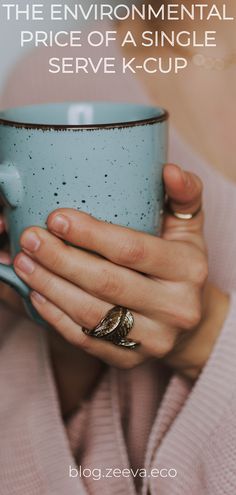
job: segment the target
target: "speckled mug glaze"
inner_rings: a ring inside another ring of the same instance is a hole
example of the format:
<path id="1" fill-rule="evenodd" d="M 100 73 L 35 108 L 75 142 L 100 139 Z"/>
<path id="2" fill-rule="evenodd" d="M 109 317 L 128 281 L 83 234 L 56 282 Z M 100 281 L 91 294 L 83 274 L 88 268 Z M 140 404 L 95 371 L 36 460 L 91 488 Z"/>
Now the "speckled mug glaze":
<path id="1" fill-rule="evenodd" d="M 163 203 L 162 169 L 166 160 L 167 146 L 167 124 L 168 116 L 164 109 L 132 104 L 123 104 L 79 102 L 73 103 L 38 105 L 7 110 L 0 113 L 0 194 L 5 204 L 4 210 L 10 237 L 12 258 L 20 250 L 19 241 L 20 235 L 27 226 L 36 225 L 43 227 L 50 212 L 61 207 L 68 207 L 87 212 L 100 219 L 126 226 L 155 235 L 159 233 Z M 29 289 L 16 275 L 12 267 L 0 266 L 0 279 L 14 287 L 25 299 L 28 311 L 37 321 L 37 316 L 33 311 L 28 297 Z"/>

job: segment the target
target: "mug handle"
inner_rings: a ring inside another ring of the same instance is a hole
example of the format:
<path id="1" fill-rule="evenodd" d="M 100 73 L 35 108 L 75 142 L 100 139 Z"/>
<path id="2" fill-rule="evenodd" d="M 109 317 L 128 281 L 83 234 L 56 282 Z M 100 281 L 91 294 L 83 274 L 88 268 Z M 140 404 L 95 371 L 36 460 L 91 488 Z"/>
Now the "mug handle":
<path id="1" fill-rule="evenodd" d="M 23 190 L 21 181 L 19 173 L 15 165 L 5 162 L 0 165 L 0 197 L 4 200 L 5 205 L 13 209 L 20 205 L 23 195 Z M 27 298 L 29 294 L 29 288 L 23 282 L 16 274 L 13 267 L 1 264 L 0 265 L 0 280 L 6 283 L 15 289 L 22 297 Z"/>
<path id="2" fill-rule="evenodd" d="M 29 294 L 30 291 L 28 287 L 16 274 L 14 270 L 13 266 L 9 266 L 2 264 L 0 264 L 0 281 L 6 283 L 13 288 L 19 293 L 19 295 L 25 299 L 28 298 Z"/>

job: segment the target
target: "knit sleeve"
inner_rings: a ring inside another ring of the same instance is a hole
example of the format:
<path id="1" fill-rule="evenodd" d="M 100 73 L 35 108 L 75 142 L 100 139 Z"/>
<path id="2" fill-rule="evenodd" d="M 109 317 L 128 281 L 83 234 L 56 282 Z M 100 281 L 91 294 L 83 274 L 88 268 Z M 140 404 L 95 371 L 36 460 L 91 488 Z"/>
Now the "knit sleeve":
<path id="1" fill-rule="evenodd" d="M 209 358 L 196 382 L 191 394 L 195 404 L 198 404 L 196 412 L 192 407 L 191 414 L 196 416 L 196 422 L 201 416 L 201 423 L 200 428 L 210 432 L 214 426 L 222 420 L 223 411 L 229 406 L 230 402 L 234 402 L 236 409 L 236 291 L 230 294 L 230 307 L 222 329 Z"/>
<path id="2" fill-rule="evenodd" d="M 166 479 L 151 480 L 151 493 L 172 494 L 178 495 L 188 493 L 194 495 L 203 494 L 208 495 L 235 494 L 236 484 L 235 468 L 236 456 L 236 421 L 235 417 L 236 407 L 236 291 L 231 296 L 229 311 L 221 332 L 210 356 L 199 377 L 191 389 L 186 387 L 186 380 L 176 375 L 171 380 L 157 416 L 155 428 L 152 434 L 153 440 L 158 447 L 152 455 L 152 461 L 151 466 L 159 469 L 169 466 L 174 467 L 178 475 L 174 480 Z M 169 427 L 167 431 L 166 423 Z"/>

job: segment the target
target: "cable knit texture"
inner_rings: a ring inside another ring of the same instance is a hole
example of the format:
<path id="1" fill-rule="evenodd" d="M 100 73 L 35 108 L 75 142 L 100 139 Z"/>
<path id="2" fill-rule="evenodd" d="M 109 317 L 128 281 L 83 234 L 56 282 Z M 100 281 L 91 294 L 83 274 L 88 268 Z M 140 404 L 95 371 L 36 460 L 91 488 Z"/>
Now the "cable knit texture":
<path id="1" fill-rule="evenodd" d="M 189 149 L 172 130 L 170 142 L 170 159 L 199 174 L 205 183 L 204 202 L 206 214 L 206 237 L 209 251 L 210 271 L 210 280 L 231 295 L 230 309 L 225 324 L 206 365 L 194 386 L 175 374 L 169 381 L 165 371 L 157 361 L 142 365 L 132 371 L 119 371 L 110 367 L 102 378 L 92 396 L 65 425 L 62 421 L 54 378 L 49 355 L 47 332 L 26 319 L 20 319 L 1 305 L 0 312 L 0 424 L 1 430 L 0 453 L 0 495 L 105 495 L 157 495 L 236 495 L 236 314 L 236 269 L 235 258 L 236 246 L 235 227 L 236 205 L 236 186 L 215 172 Z M 9 86 L 4 99 L 6 107 L 11 101 L 11 95 L 16 95 L 15 80 L 22 91 L 17 103 L 27 103 L 31 94 L 31 101 L 38 100 L 39 89 L 33 81 L 40 81 L 42 66 L 36 55 L 32 62 L 31 80 L 26 76 L 29 66 L 22 64 Z M 128 80 L 118 88 L 118 81 L 114 80 L 117 99 L 129 99 L 133 101 L 148 101 L 137 82 Z M 107 469 L 145 468 L 148 475 L 155 467 L 154 476 L 112 476 Z M 82 84 L 79 89 L 80 99 L 100 96 L 94 94 L 94 80 L 86 79 L 86 86 Z M 78 81 L 72 78 L 66 80 L 68 93 L 71 99 L 78 96 Z M 52 99 L 56 92 L 51 78 L 51 86 L 46 84 L 47 91 L 40 88 L 42 100 Z M 94 480 L 95 476 L 80 476 L 80 470 L 89 469 L 100 469 L 104 477 Z M 103 85 L 101 99 L 114 99 L 112 78 L 105 91 Z M 177 477 L 159 477 L 156 472 L 162 468 L 176 470 Z M 61 92 L 61 81 L 57 95 L 59 100 L 65 98 Z M 98 80 L 97 89 L 102 84 Z"/>

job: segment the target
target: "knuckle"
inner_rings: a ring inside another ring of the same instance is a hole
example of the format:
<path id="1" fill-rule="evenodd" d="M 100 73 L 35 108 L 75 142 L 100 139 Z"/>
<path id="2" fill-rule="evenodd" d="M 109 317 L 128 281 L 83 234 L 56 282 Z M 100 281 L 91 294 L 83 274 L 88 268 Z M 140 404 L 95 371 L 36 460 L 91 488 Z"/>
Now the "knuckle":
<path id="1" fill-rule="evenodd" d="M 118 263 L 122 265 L 130 264 L 132 265 L 140 262 L 144 259 L 146 255 L 146 251 L 144 242 L 139 239 L 132 239 L 134 240 L 130 240 L 122 244 L 122 245 L 119 250 L 118 259 Z"/>
<path id="2" fill-rule="evenodd" d="M 54 276 L 50 276 L 49 274 L 42 273 L 38 273 L 37 281 L 36 285 L 38 286 L 39 290 L 43 295 L 48 296 L 56 293 L 57 286 Z"/>
<path id="3" fill-rule="evenodd" d="M 64 254 L 64 249 L 63 251 L 61 247 L 57 249 L 54 248 L 52 257 L 51 255 L 50 258 L 50 268 L 52 271 L 56 271 L 59 269 L 60 271 L 63 262 Z"/>
<path id="4" fill-rule="evenodd" d="M 208 277 L 208 264 L 206 259 L 204 258 L 198 261 L 193 264 L 193 279 L 196 284 L 202 286 L 200 285 L 204 285 Z"/>
<path id="5" fill-rule="evenodd" d="M 174 343 L 173 338 L 161 338 L 163 339 L 159 340 L 156 349 L 155 354 L 159 359 L 163 358 L 173 350 Z"/>
<path id="6" fill-rule="evenodd" d="M 171 312 L 175 327 L 183 329 L 190 330 L 197 326 L 200 322 L 202 317 L 202 306 L 201 302 L 200 291 L 195 289 L 190 284 L 186 284 L 186 288 L 182 289 L 182 294 L 181 298 L 175 306 L 173 307 Z"/>
<path id="7" fill-rule="evenodd" d="M 184 313 L 182 314 L 180 319 L 179 320 L 180 325 L 182 329 L 190 330 L 198 326 L 201 320 L 201 311 L 199 307 L 195 306 L 194 307 L 190 307 L 186 308 Z"/>
<path id="8" fill-rule="evenodd" d="M 115 297 L 120 295 L 121 289 L 119 285 L 118 279 L 116 275 L 108 269 L 104 267 L 98 279 L 97 292 L 102 295 L 105 296 L 111 296 Z"/>
<path id="9" fill-rule="evenodd" d="M 61 329 L 62 329 L 65 321 L 65 313 L 59 309 L 58 308 L 54 308 L 53 314 L 51 316 L 50 320 L 50 324 L 56 328 Z"/>

